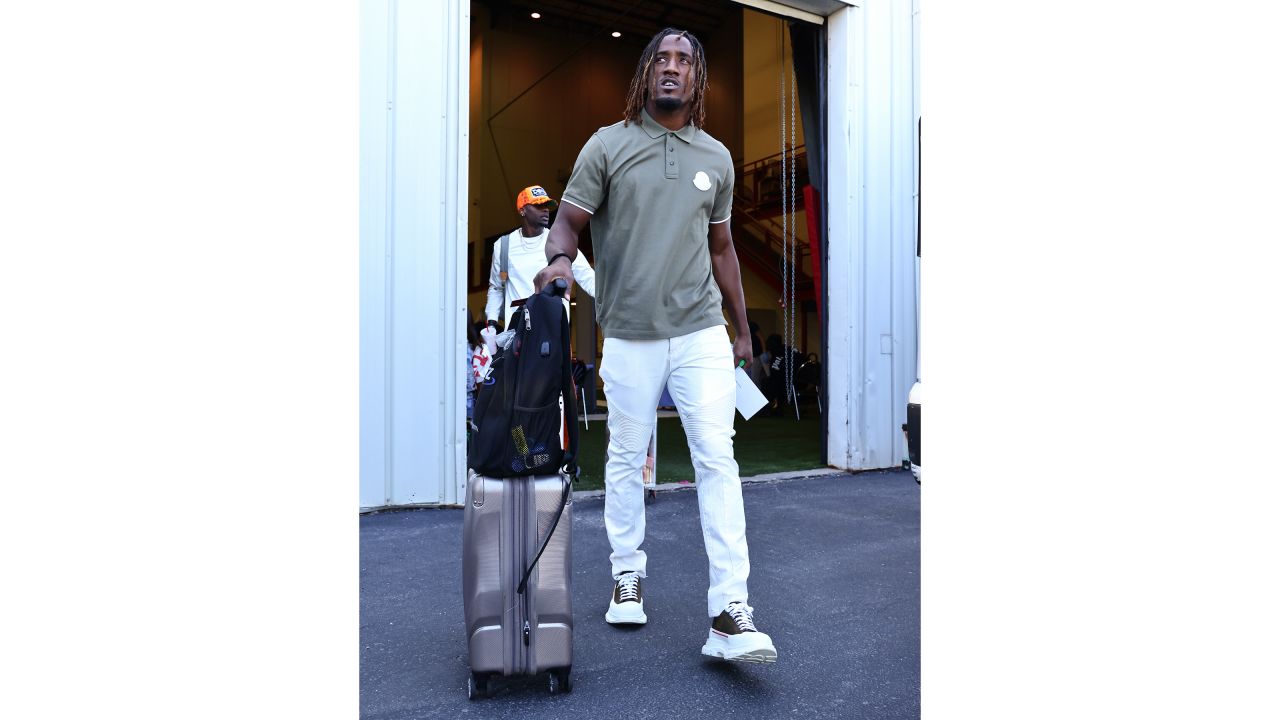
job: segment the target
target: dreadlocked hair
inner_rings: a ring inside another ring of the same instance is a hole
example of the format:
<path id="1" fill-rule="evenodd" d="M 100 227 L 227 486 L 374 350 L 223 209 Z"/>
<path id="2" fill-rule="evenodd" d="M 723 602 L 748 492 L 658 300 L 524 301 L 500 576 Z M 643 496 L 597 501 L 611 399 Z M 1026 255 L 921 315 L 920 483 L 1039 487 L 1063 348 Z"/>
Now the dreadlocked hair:
<path id="1" fill-rule="evenodd" d="M 665 36 L 674 35 L 683 37 L 689 41 L 693 52 L 693 71 L 692 75 L 694 91 L 691 100 L 691 123 L 701 130 L 705 117 L 705 93 L 707 85 L 707 68 L 704 50 L 700 42 L 691 32 L 668 27 L 657 33 L 648 44 L 642 54 L 628 92 L 624 118 L 624 126 L 631 122 L 639 122 L 640 114 L 648 99 L 649 74 L 660 44 Z"/>

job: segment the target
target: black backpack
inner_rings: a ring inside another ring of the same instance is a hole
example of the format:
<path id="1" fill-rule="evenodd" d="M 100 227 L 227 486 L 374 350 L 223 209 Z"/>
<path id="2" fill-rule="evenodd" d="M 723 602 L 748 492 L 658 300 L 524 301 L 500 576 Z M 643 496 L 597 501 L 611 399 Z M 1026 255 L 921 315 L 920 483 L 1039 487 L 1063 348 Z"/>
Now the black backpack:
<path id="1" fill-rule="evenodd" d="M 530 297 L 514 314 L 507 328 L 515 328 L 515 337 L 509 345 L 498 349 L 489 376 L 477 391 L 473 420 L 477 428 L 472 440 L 468 463 L 477 473 L 496 478 L 552 474 L 564 469 L 571 477 L 577 474 L 576 458 L 579 440 L 577 423 L 576 394 L 571 375 L 568 322 L 562 300 L 567 284 L 560 278 Z M 567 448 L 561 447 L 561 429 L 566 430 Z"/>

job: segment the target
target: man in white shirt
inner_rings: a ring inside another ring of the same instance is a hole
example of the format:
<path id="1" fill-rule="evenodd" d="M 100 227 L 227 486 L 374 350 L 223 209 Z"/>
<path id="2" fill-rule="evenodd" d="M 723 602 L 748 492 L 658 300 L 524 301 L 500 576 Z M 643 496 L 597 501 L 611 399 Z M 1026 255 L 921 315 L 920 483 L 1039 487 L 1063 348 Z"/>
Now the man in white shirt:
<path id="1" fill-rule="evenodd" d="M 533 278 L 546 264 L 545 244 L 548 236 L 550 211 L 558 205 L 541 186 L 535 185 L 523 189 L 517 197 L 516 206 L 521 218 L 521 227 L 495 241 L 485 312 L 488 324 L 486 334 L 490 337 L 514 316 L 512 302 L 527 298 L 534 293 Z M 595 274 L 581 252 L 571 265 L 575 283 L 594 299 L 595 293 Z M 507 242 L 507 268 L 503 268 L 503 242 Z"/>

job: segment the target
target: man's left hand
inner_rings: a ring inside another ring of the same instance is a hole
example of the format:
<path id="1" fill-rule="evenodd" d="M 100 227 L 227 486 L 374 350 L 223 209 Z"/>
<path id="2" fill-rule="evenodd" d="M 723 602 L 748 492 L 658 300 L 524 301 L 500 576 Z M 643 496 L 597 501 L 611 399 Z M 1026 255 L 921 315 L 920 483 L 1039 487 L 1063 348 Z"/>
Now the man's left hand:
<path id="1" fill-rule="evenodd" d="M 740 333 L 737 337 L 733 344 L 734 360 L 734 366 L 737 367 L 745 360 L 745 365 L 741 366 L 748 370 L 752 364 L 752 344 L 750 336 L 746 334 Z"/>

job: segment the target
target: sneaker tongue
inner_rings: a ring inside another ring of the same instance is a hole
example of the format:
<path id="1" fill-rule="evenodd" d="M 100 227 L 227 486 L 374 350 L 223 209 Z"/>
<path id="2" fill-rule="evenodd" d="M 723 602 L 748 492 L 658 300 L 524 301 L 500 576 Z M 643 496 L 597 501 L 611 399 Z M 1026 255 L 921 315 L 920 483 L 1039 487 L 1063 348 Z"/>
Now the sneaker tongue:
<path id="1" fill-rule="evenodd" d="M 751 610 L 745 603 L 739 602 L 731 602 L 726 611 L 741 630 L 748 631 L 754 630 L 753 620 Z"/>

